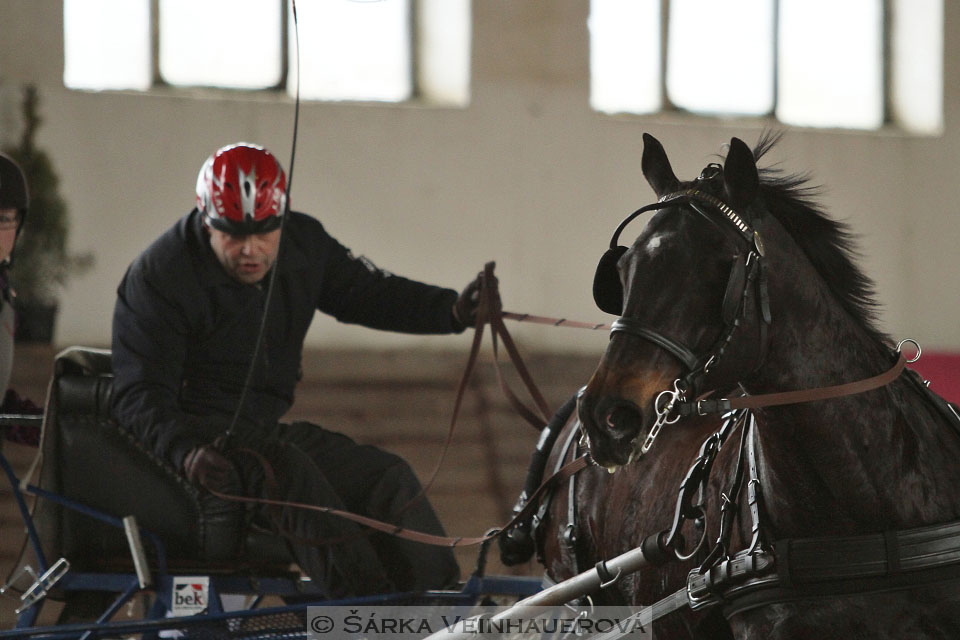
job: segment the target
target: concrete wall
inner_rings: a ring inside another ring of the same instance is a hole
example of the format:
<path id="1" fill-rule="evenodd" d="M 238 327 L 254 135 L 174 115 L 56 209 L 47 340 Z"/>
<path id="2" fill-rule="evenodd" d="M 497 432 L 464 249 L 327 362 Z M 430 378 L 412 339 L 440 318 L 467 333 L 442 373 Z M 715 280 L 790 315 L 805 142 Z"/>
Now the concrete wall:
<path id="1" fill-rule="evenodd" d="M 771 120 L 722 120 L 682 116 L 612 117 L 592 112 L 588 103 L 587 0 L 474 0 L 472 100 L 465 110 L 409 105 L 303 104 L 292 198 L 295 208 L 315 214 L 345 244 L 394 272 L 460 288 L 489 260 L 496 259 L 505 306 L 512 310 L 590 320 L 606 319 L 591 303 L 590 287 L 594 265 L 621 216 L 653 198 L 640 173 L 641 132 L 648 131 L 664 142 L 679 177 L 693 177 L 733 134 L 752 144 L 764 128 L 778 125 Z M 95 270 L 71 281 L 63 296 L 57 343 L 107 344 L 115 287 L 131 258 L 193 204 L 194 176 L 212 149 L 238 139 L 260 142 L 285 159 L 290 152 L 293 103 L 285 96 L 242 96 L 213 92 L 175 91 L 88 93 L 62 87 L 62 8 L 57 0 L 0 0 L 0 143 L 15 137 L 16 86 L 27 81 L 40 86 L 44 121 L 38 140 L 53 156 L 73 216 L 72 248 L 96 252 Z M 960 298 L 955 277 L 960 231 L 955 219 L 960 201 L 960 89 L 955 81 L 960 63 L 960 3 L 946 2 L 945 12 L 945 132 L 939 137 L 914 137 L 891 129 L 871 133 L 792 129 L 771 158 L 790 170 L 808 171 L 827 188 L 822 200 L 834 215 L 849 220 L 861 236 L 864 265 L 877 281 L 885 327 L 893 336 L 917 338 L 926 347 L 960 350 Z M 351 348 L 465 348 L 468 338 L 410 338 L 345 326 L 318 317 L 308 338 L 311 346 Z M 607 337 L 576 330 L 514 326 L 519 341 L 527 350 L 601 352 Z"/>

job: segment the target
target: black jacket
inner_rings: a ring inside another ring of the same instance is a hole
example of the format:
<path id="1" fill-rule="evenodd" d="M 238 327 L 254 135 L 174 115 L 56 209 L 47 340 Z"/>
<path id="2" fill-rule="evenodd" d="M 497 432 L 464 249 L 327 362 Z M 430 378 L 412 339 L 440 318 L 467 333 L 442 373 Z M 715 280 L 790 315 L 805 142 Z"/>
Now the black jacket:
<path id="1" fill-rule="evenodd" d="M 113 416 L 156 453 L 180 468 L 184 456 L 191 448 L 211 441 L 235 412 L 258 334 L 269 276 L 259 285 L 245 285 L 228 276 L 210 247 L 200 214 L 196 209 L 178 221 L 132 263 L 119 286 L 113 321 Z M 260 357 L 243 412 L 243 428 L 274 423 L 291 407 L 300 371 L 303 341 L 316 309 L 345 322 L 407 333 L 450 333 L 456 331 L 451 312 L 457 292 L 392 275 L 359 258 L 326 233 L 319 221 L 294 211 L 287 220 L 277 265 L 279 270 Z"/>

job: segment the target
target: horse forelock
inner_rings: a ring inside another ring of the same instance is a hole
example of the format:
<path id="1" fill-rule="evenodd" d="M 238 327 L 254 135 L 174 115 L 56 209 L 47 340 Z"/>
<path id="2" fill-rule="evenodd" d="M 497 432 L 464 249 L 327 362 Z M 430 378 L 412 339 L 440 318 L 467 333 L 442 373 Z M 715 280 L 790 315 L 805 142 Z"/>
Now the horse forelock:
<path id="1" fill-rule="evenodd" d="M 866 332 L 880 344 L 890 345 L 890 338 L 878 328 L 878 305 L 875 295 L 875 285 L 857 263 L 861 256 L 857 248 L 857 238 L 847 223 L 833 218 L 815 201 L 822 191 L 820 187 L 812 184 L 808 174 L 790 174 L 775 166 L 759 168 L 760 182 L 759 199 L 766 210 L 784 227 L 847 312 L 861 324 Z M 783 133 L 764 132 L 753 151 L 754 156 L 758 161 L 778 143 Z"/>

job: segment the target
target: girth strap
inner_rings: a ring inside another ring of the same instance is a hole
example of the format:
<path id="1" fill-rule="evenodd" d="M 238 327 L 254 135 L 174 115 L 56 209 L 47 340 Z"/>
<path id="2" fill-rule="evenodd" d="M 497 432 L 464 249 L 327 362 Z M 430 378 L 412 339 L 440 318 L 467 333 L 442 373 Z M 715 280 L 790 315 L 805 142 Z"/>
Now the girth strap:
<path id="1" fill-rule="evenodd" d="M 831 580 L 875 577 L 927 569 L 948 564 L 960 564 L 960 520 L 949 523 L 884 533 L 845 537 L 832 537 L 778 540 L 775 544 L 781 586 L 790 587 Z"/>
<path id="2" fill-rule="evenodd" d="M 910 590 L 940 583 L 960 581 L 960 520 L 947 523 L 891 532 L 848 537 L 833 537 L 779 540 L 775 543 L 776 573 L 735 587 L 724 593 L 726 604 L 724 614 L 728 617 L 760 606 L 809 598 Z"/>

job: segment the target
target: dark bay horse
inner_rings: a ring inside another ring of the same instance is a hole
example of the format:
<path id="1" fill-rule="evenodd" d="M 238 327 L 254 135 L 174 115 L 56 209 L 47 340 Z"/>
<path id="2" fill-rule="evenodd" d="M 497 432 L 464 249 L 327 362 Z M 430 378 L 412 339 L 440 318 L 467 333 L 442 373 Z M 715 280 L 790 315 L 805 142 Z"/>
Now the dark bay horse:
<path id="1" fill-rule="evenodd" d="M 612 247 L 599 266 L 594 295 L 603 309 L 621 315 L 597 370 L 580 397 L 578 411 L 592 457 L 599 465 L 619 469 L 613 477 L 648 482 L 630 498 L 594 504 L 584 518 L 596 554 L 608 557 L 630 542 L 604 524 L 658 502 L 666 519 L 675 496 L 674 484 L 661 485 L 659 478 L 682 473 L 671 452 L 677 447 L 694 449 L 711 427 L 709 419 L 686 416 L 720 410 L 722 403 L 713 401 L 738 389 L 755 399 L 778 392 L 830 388 L 890 371 L 898 359 L 890 339 L 876 327 L 872 284 L 855 262 L 849 230 L 817 208 L 805 179 L 757 168 L 756 162 L 776 140 L 765 136 L 754 151 L 733 137 L 723 165 L 709 165 L 696 181 L 679 182 L 659 141 L 644 135 L 643 174 L 662 201 L 630 248 Z M 909 369 L 885 385 L 840 397 L 754 407 L 755 425 L 746 439 L 752 477 L 749 483 L 763 498 L 753 510 L 741 499 L 732 546 L 746 545 L 754 522 L 765 533 L 763 548 L 776 549 L 778 595 L 756 605 L 726 610 L 734 638 L 960 638 L 960 578 L 957 534 L 939 525 L 960 519 L 960 436 L 950 408 L 932 395 Z M 786 574 L 786 567 L 823 569 L 823 578 L 806 582 Z M 592 483 L 611 482 L 592 471 L 577 489 L 589 496 Z M 806 549 L 808 565 L 794 561 L 780 549 Z M 920 554 L 903 541 L 913 539 L 926 551 L 939 548 L 950 552 Z M 624 581 L 620 591 L 647 589 L 641 574 L 639 583 Z M 647 535 L 662 525 L 652 521 L 633 523 Z M 781 547 L 781 541 L 810 541 L 807 545 Z M 680 578 L 664 572 L 662 587 Z M 932 569 L 922 562 L 933 555 L 939 559 Z M 717 471 L 735 466 L 718 458 Z M 879 575 L 863 567 L 880 566 Z M 826 561 L 817 550 L 830 550 Z"/>

